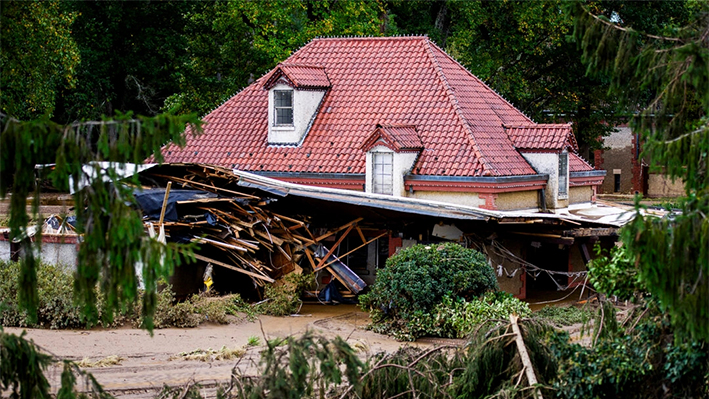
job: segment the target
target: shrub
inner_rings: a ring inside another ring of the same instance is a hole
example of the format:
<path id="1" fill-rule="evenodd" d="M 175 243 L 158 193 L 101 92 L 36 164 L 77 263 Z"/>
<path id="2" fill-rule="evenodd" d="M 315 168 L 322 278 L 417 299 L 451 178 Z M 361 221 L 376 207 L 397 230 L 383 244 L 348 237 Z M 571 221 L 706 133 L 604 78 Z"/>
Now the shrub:
<path id="1" fill-rule="evenodd" d="M 561 326 L 568 326 L 579 323 L 585 323 L 592 319 L 594 314 L 594 311 L 587 307 L 579 308 L 572 306 L 547 306 L 542 309 L 534 313 L 533 318 L 556 325 Z"/>
<path id="2" fill-rule="evenodd" d="M 417 245 L 403 250 L 388 259 L 385 268 L 378 271 L 375 282 L 370 292 L 360 297 L 360 303 L 363 309 L 378 310 L 383 318 L 403 318 L 415 311 L 428 312 L 446 296 L 469 299 L 478 297 L 487 291 L 496 289 L 497 281 L 493 270 L 489 265 L 484 255 L 477 251 L 464 248 L 452 242 L 438 245 Z"/>
<path id="3" fill-rule="evenodd" d="M 0 303 L 5 304 L 0 321 L 3 326 L 34 327 L 42 327 L 55 329 L 64 328 L 75 328 L 87 326 L 82 320 L 80 309 L 73 303 L 73 277 L 64 267 L 44 264 L 40 264 L 37 269 L 37 286 L 39 301 L 37 323 L 30 323 L 27 314 L 19 309 L 18 298 L 18 283 L 20 263 L 14 262 L 0 262 Z"/>
<path id="4" fill-rule="evenodd" d="M 510 294 L 502 292 L 488 292 L 483 297 L 469 301 L 461 298 L 453 300 L 450 296 L 446 296 L 429 312 L 415 311 L 409 320 L 389 320 L 373 324 L 372 329 L 380 333 L 390 334 L 400 340 L 411 341 L 423 336 L 432 336 L 454 338 L 462 338 L 470 336 L 480 324 L 491 319 L 508 319 L 512 313 L 522 317 L 530 315 L 531 311 L 527 304 L 515 298 Z"/>
<path id="5" fill-rule="evenodd" d="M 474 300 L 486 292 L 497 288 L 497 281 L 493 270 L 489 265 L 484 255 L 477 251 L 464 248 L 452 242 L 438 245 L 418 245 L 405 249 L 388 259 L 385 268 L 379 271 L 370 292 L 360 297 L 360 303 L 363 310 L 369 310 L 374 323 L 374 329 L 381 332 L 391 333 L 403 339 L 411 339 L 424 334 L 444 336 L 457 336 L 461 330 L 449 327 L 449 323 L 435 318 L 448 318 L 451 312 L 458 314 L 469 314 L 465 307 L 475 306 Z"/>
<path id="6" fill-rule="evenodd" d="M 635 267 L 634 261 L 627 252 L 626 247 L 612 247 L 610 251 L 604 251 L 598 245 L 594 248 L 598 256 L 588 264 L 589 272 L 589 281 L 597 291 L 610 296 L 615 296 L 620 300 L 625 300 L 634 299 L 636 294 L 647 292 L 645 285 L 640 280 L 637 267 Z"/>
<path id="7" fill-rule="evenodd" d="M 265 295 L 266 300 L 256 306 L 257 312 L 268 315 L 277 316 L 283 316 L 292 314 L 297 312 L 302 303 L 300 299 L 303 293 L 314 281 L 313 274 L 303 274 L 291 273 L 276 283 L 265 286 Z"/>

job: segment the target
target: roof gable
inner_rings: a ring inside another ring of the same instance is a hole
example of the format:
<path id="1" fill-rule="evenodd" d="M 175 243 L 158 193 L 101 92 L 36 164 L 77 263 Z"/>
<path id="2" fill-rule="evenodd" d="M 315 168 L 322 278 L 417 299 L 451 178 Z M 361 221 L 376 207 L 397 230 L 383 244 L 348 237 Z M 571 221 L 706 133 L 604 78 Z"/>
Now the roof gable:
<path id="1" fill-rule="evenodd" d="M 309 65 L 280 63 L 274 70 L 269 78 L 264 84 L 264 89 L 270 89 L 278 83 L 282 82 L 298 89 L 326 89 L 332 86 L 324 68 L 325 67 Z"/>
<path id="2" fill-rule="evenodd" d="M 565 149 L 568 149 L 574 152 L 578 151 L 578 146 L 573 133 L 570 122 L 567 124 L 533 124 L 511 125 L 503 125 L 514 145 L 518 150 L 525 151 L 540 151 L 559 152 Z"/>
<path id="3" fill-rule="evenodd" d="M 366 152 L 379 145 L 383 145 L 391 149 L 396 152 L 403 152 L 420 151 L 424 148 L 420 137 L 414 125 L 377 125 L 375 131 L 365 140 L 360 149 Z"/>

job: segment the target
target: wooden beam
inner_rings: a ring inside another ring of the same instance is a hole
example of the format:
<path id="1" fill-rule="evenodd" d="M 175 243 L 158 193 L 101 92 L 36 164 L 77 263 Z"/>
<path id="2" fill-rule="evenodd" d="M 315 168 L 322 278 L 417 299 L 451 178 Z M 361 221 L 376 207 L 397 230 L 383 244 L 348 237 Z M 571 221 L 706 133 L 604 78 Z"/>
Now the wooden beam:
<path id="1" fill-rule="evenodd" d="M 515 340 L 522 364 L 528 381 L 528 385 L 532 387 L 538 383 L 536 376 L 534 372 L 533 366 L 522 337 L 521 332 L 517 323 L 517 316 L 512 314 L 509 317 L 513 331 L 515 335 Z M 544 399 L 540 391 L 536 388 L 532 388 L 534 389 L 533 393 L 536 399 Z"/>
<path id="2" fill-rule="evenodd" d="M 367 245 L 376 240 L 388 234 L 388 232 L 385 232 L 378 236 L 365 242 L 359 246 L 354 249 L 351 250 L 346 253 L 339 256 L 339 258 L 343 258 L 352 253 Z M 323 266 L 325 267 L 329 266 L 335 262 L 336 262 L 336 260 L 330 262 Z"/>
<path id="3" fill-rule="evenodd" d="M 172 182 L 168 182 L 165 192 L 159 220 L 159 225 L 163 224 L 166 207 L 168 202 L 169 194 L 171 188 Z"/>
<path id="4" fill-rule="evenodd" d="M 323 268 L 323 266 L 327 261 L 328 258 L 333 254 L 336 249 L 342 242 L 353 228 L 354 226 L 355 221 L 354 223 L 350 223 L 349 226 L 345 232 L 338 240 L 329 251 L 320 261 L 316 268 L 315 267 L 314 272 L 316 272 Z M 361 220 L 361 218 L 358 219 Z"/>
<path id="5" fill-rule="evenodd" d="M 356 229 L 363 243 L 365 243 L 367 241 L 360 227 L 361 226 L 356 226 Z"/>
<path id="6" fill-rule="evenodd" d="M 233 270 L 250 276 L 256 278 L 272 283 L 276 281 L 271 278 L 255 273 L 239 268 L 238 267 L 221 262 L 215 260 L 198 254 L 194 254 L 195 258 L 203 261 L 211 263 Z"/>
<path id="7" fill-rule="evenodd" d="M 329 232 L 318 237 L 314 239 L 315 242 L 319 242 L 324 239 L 345 229 L 351 227 L 355 224 L 364 219 L 360 217 L 342 226 L 335 230 Z"/>

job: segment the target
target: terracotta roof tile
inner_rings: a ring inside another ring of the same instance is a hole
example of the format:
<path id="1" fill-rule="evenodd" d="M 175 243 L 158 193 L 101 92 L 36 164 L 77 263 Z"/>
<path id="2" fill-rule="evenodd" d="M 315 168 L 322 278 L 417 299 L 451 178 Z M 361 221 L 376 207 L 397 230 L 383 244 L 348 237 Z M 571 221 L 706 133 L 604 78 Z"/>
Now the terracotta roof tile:
<path id="1" fill-rule="evenodd" d="M 426 37 L 397 37 L 393 38 L 345 38 L 315 39 L 290 56 L 286 61 L 223 104 L 205 117 L 204 134 L 196 138 L 189 135 L 184 150 L 171 146 L 165 158 L 167 162 L 205 162 L 249 171 L 342 173 L 365 174 L 366 154 L 360 147 L 378 126 L 415 126 L 416 137 L 399 128 L 386 130 L 387 134 L 403 148 L 423 147 L 411 173 L 421 175 L 492 176 L 527 175 L 536 173 L 518 152 L 503 125 L 532 125 L 532 121 L 446 54 Z M 328 87 L 326 95 L 305 139 L 299 147 L 268 145 L 268 91 L 263 89 L 269 80 L 282 77 L 305 87 Z"/>
<path id="2" fill-rule="evenodd" d="M 517 149 L 524 150 L 560 151 L 565 148 L 569 148 L 573 151 L 578 151 L 578 147 L 570 124 L 523 124 L 519 125 L 505 124 L 504 128 Z"/>
<path id="3" fill-rule="evenodd" d="M 577 172 L 590 171 L 595 169 L 591 165 L 576 153 L 569 153 L 569 172 Z"/>

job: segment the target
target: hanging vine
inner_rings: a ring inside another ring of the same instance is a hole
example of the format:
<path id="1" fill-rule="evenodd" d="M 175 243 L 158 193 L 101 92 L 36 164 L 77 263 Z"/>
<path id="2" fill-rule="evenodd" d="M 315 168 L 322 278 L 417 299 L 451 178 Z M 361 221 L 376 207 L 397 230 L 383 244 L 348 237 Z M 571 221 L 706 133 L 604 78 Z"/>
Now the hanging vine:
<path id="1" fill-rule="evenodd" d="M 142 263 L 145 298 L 143 308 L 144 327 L 152 331 L 158 278 L 170 276 L 174 267 L 191 258 L 192 247 L 173 244 L 161 244 L 144 235 L 141 217 L 132 194 L 133 187 L 138 186 L 137 175 L 126 179 L 124 171 L 152 156 L 157 163 L 162 161 L 161 147 L 169 142 L 184 146 L 186 138 L 183 133 L 188 126 L 194 135 L 201 132 L 201 122 L 193 115 L 176 116 L 164 114 L 153 117 L 135 117 L 129 113 L 98 121 L 79 122 L 64 126 L 55 123 L 46 118 L 25 122 L 0 114 L 0 197 L 10 196 L 10 236 L 25 248 L 41 245 L 41 219 L 39 215 L 40 179 L 49 179 L 57 189 L 74 192 L 78 233 L 84 238 L 79 250 L 75 286 L 76 299 L 89 323 L 96 321 L 99 313 L 95 303 L 99 290 L 105 298 L 104 316 L 109 322 L 115 313 L 126 310 L 138 297 L 138 281 L 135 266 Z M 34 250 L 25 250 L 19 281 L 19 303 L 31 316 L 36 315 L 38 301 L 36 268 L 38 262 Z M 28 231 L 31 218 L 37 222 L 34 239 Z M 31 192 L 33 196 L 31 212 L 27 213 L 26 206 Z"/>

